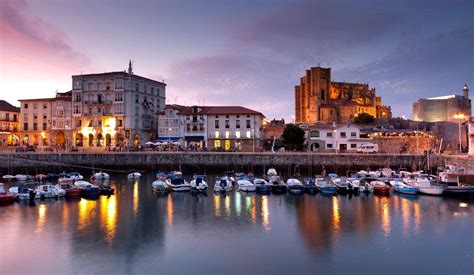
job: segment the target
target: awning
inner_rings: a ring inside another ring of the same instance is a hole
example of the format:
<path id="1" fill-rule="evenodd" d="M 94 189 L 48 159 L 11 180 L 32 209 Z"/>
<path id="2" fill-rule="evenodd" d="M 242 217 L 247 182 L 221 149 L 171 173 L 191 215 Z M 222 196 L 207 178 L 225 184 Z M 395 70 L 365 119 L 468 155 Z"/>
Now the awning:
<path id="1" fill-rule="evenodd" d="M 168 142 L 170 141 L 175 142 L 180 140 L 182 138 L 178 137 L 158 137 L 157 140 L 159 142 Z"/>
<path id="2" fill-rule="evenodd" d="M 204 141 L 204 136 L 185 136 L 185 140 L 188 141 Z"/>

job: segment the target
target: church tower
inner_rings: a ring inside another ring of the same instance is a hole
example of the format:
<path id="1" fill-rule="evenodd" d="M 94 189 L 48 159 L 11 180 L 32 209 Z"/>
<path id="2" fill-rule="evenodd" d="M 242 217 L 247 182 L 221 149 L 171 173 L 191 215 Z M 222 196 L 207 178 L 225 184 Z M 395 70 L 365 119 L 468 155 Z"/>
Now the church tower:
<path id="1" fill-rule="evenodd" d="M 469 89 L 466 83 L 463 88 L 463 95 L 465 99 L 469 99 Z"/>

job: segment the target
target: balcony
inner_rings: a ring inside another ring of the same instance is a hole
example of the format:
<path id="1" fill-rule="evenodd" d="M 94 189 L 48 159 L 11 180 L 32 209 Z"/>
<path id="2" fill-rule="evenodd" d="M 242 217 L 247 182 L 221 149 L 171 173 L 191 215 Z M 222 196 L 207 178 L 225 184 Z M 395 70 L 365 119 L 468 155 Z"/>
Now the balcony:
<path id="1" fill-rule="evenodd" d="M 87 117 L 102 116 L 113 116 L 114 114 L 110 112 L 104 112 L 100 113 L 83 113 L 82 116 Z"/>
<path id="2" fill-rule="evenodd" d="M 18 122 L 18 119 L 15 120 L 11 118 L 10 119 L 4 118 L 0 118 L 0 122 Z"/>
<path id="3" fill-rule="evenodd" d="M 110 100 L 103 100 L 99 102 L 98 100 L 88 100 L 84 101 L 85 104 L 92 105 L 108 105 L 114 103 Z"/>

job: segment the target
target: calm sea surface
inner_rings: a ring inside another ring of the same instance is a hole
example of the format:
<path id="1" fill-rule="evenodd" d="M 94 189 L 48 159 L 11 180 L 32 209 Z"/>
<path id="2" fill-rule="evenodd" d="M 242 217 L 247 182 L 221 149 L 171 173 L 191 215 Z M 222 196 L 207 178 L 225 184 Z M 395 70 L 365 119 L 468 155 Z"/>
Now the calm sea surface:
<path id="1" fill-rule="evenodd" d="M 39 201 L 34 205 L 16 203 L 10 206 L 0 207 L 0 274 L 244 274 L 473 274 L 474 212 L 471 202 L 461 200 L 427 196 L 409 197 L 394 194 L 390 197 L 378 197 L 373 195 L 327 197 L 320 195 L 274 195 L 242 194 L 235 192 L 227 196 L 215 196 L 210 190 L 208 196 L 193 196 L 189 193 L 158 196 L 151 192 L 152 172 L 138 180 L 130 182 L 125 175 L 112 176 L 111 184 L 116 190 L 116 195 L 95 200 L 51 200 Z M 213 186 L 214 176 L 208 176 L 208 182 Z"/>

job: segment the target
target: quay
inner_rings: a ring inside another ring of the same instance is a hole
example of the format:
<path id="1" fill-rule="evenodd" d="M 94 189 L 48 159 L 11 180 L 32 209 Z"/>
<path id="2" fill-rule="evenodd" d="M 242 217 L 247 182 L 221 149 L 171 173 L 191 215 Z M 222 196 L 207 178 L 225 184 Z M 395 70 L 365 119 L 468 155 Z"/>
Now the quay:
<path id="1" fill-rule="evenodd" d="M 337 153 L 320 153 L 280 152 L 276 153 L 266 152 L 249 153 L 245 152 L 121 152 L 80 152 L 54 153 L 47 152 L 43 153 L 0 153 L 0 168 L 5 169 L 67 167 L 95 167 L 96 169 L 118 167 L 134 169 L 143 168 L 166 168 L 175 169 L 183 167 L 199 167 L 209 169 L 235 169 L 253 167 L 267 167 L 274 166 L 278 168 L 286 167 L 308 169 L 320 167 L 336 167 L 341 170 L 366 169 L 366 168 L 377 169 L 382 167 L 399 168 L 436 170 L 436 167 L 451 164 L 464 167 L 468 170 L 474 170 L 474 158 L 459 156 L 437 155 L 430 155 L 428 159 L 427 155 L 403 154 L 371 154 Z"/>

